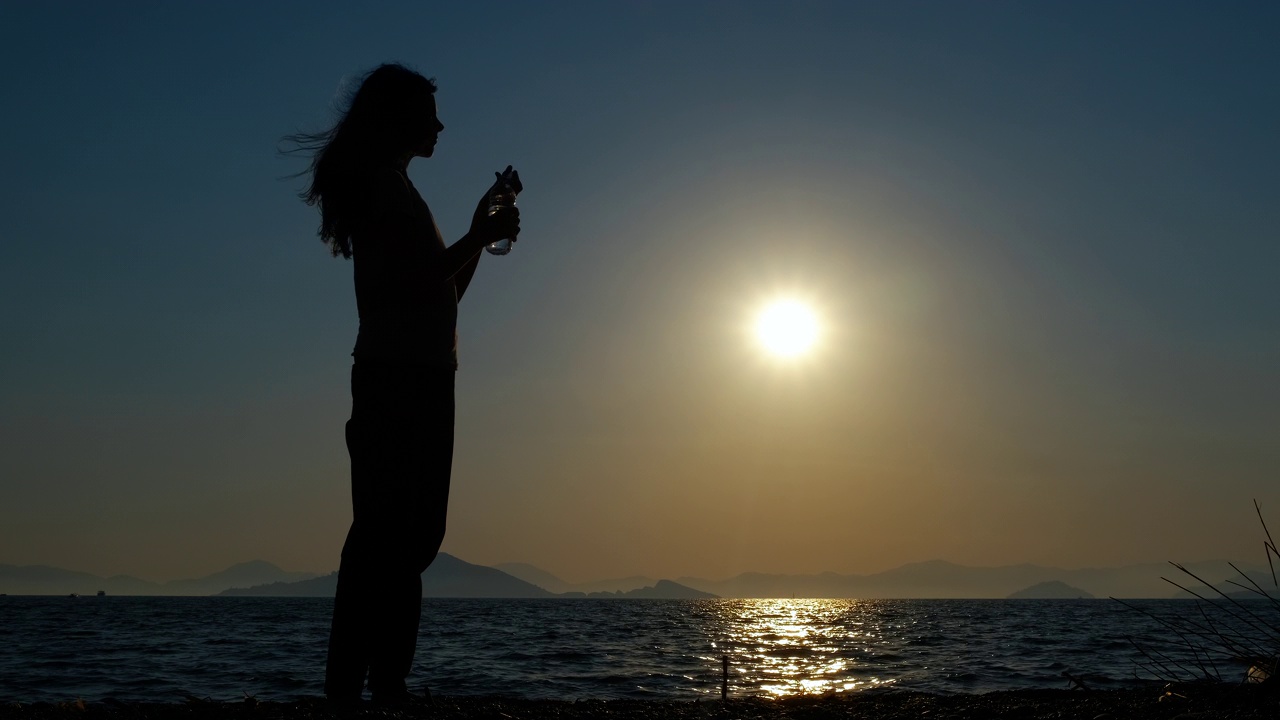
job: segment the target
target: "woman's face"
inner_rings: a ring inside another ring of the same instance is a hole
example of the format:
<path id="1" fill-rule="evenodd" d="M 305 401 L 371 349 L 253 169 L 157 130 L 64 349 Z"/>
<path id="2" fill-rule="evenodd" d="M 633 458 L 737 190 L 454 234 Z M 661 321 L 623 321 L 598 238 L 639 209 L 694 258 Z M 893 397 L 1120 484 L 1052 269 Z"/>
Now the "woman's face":
<path id="1" fill-rule="evenodd" d="M 445 126 L 440 122 L 437 111 L 437 105 L 433 95 L 427 95 L 419 126 L 422 133 L 420 143 L 413 155 L 420 157 L 428 158 L 433 155 L 438 136 Z"/>

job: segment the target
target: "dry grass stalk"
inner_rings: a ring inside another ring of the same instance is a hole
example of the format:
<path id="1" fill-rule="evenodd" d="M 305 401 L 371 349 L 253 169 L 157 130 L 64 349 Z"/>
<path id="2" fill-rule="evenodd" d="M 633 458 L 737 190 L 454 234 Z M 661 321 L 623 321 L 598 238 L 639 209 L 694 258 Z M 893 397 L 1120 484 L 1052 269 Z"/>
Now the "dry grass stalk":
<path id="1" fill-rule="evenodd" d="M 1246 602 L 1207 582 L 1180 564 L 1171 562 L 1172 566 L 1210 590 L 1209 597 L 1168 578 L 1160 578 L 1194 597 L 1198 618 L 1179 615 L 1161 616 L 1147 609 L 1118 600 L 1123 605 L 1152 619 L 1171 635 L 1143 644 L 1128 638 L 1145 660 L 1134 662 L 1138 670 L 1150 677 L 1167 682 L 1226 682 L 1218 663 L 1248 667 L 1241 680 L 1248 683 L 1273 682 L 1280 668 L 1280 600 L 1232 563 L 1227 563 L 1248 585 L 1231 580 L 1225 581 L 1254 596 Z M 1264 547 L 1274 587 L 1279 587 L 1273 557 L 1280 561 L 1280 555 L 1255 498 L 1254 505 L 1265 536 Z"/>

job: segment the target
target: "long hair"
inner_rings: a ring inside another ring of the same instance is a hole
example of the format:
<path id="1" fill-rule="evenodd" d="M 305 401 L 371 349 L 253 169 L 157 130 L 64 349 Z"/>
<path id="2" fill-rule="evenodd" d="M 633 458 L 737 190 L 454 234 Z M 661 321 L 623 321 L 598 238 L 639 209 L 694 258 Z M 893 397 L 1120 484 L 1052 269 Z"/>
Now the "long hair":
<path id="1" fill-rule="evenodd" d="M 400 64 L 381 64 L 366 74 L 348 100 L 335 125 L 323 132 L 289 134 L 283 140 L 294 145 L 282 153 L 307 152 L 312 154 L 309 167 L 293 176 L 311 175 L 310 186 L 298 196 L 309 205 L 317 206 L 322 214 L 318 233 L 333 255 L 350 259 L 352 254 L 351 234 L 358 206 L 360 180 L 371 168 L 390 162 L 412 151 L 417 138 L 421 136 L 427 98 L 438 89 L 434 81 Z"/>

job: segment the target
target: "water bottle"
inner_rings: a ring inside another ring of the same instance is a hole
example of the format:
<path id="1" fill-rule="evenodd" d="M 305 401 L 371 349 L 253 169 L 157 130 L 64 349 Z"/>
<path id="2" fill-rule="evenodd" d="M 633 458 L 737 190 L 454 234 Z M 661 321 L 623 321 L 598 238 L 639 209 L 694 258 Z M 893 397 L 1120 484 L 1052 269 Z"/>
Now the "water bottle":
<path id="1" fill-rule="evenodd" d="M 490 217 L 503 209 L 516 206 L 516 197 L 520 189 L 518 178 L 511 175 L 511 168 L 508 167 L 506 172 L 498 175 L 498 179 L 490 193 L 487 213 Z M 506 255 L 512 250 L 514 238 L 505 238 L 485 246 L 488 253 L 496 255 Z"/>

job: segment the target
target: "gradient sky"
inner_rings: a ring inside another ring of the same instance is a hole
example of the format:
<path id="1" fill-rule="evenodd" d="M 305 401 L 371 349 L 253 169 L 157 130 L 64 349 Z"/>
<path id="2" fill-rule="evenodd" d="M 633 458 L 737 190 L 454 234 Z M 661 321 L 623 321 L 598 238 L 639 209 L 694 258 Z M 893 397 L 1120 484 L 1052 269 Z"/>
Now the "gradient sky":
<path id="1" fill-rule="evenodd" d="M 1280 49 L 1276 3 L 924 3 L 895 2 L 353 3 L 5 3 L 0 6 L 0 241 L 0 561 L 160 579 L 201 575 L 257 557 L 293 570 L 333 571 L 350 515 L 344 424 L 356 317 L 349 262 L 331 259 L 315 235 L 319 215 L 296 198 L 303 161 L 277 155 L 281 135 L 325 128 L 351 78 L 383 61 L 401 61 L 438 80 L 443 133 L 435 157 L 410 168 L 449 242 L 461 235 L 494 170 L 513 162 L 524 178 L 522 241 L 507 258 L 486 257 L 461 307 L 458 435 L 446 551 L 473 562 L 528 561 L 572 581 L 627 575 L 723 577 L 740 572 L 871 572 L 935 557 L 978 566 L 1026 562 L 1074 567 L 1222 557 L 1261 561 L 1253 497 L 1280 527 Z M 765 359 L 744 328 L 769 297 L 803 297 L 820 312 L 825 334 L 813 355 L 789 366 Z"/>

